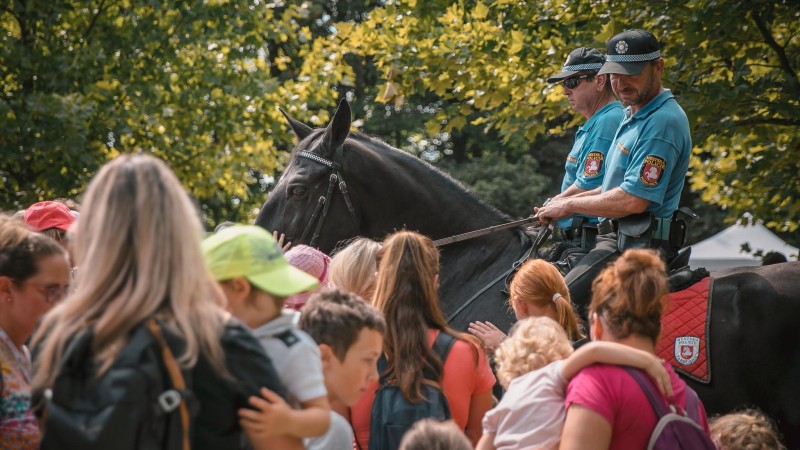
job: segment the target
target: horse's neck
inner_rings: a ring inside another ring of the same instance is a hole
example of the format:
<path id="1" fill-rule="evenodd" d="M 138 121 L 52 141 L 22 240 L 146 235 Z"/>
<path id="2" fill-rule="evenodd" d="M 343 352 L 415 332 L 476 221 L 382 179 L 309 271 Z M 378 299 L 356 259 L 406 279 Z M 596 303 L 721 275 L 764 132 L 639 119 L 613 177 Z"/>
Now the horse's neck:
<path id="1" fill-rule="evenodd" d="M 443 285 L 463 283 L 467 280 L 493 279 L 510 268 L 514 261 L 520 259 L 531 244 L 520 231 L 508 230 L 507 231 L 485 236 L 460 243 L 447 245 L 441 248 L 442 281 Z M 459 268 L 456 270 L 451 269 L 451 265 Z"/>
<path id="2" fill-rule="evenodd" d="M 412 156 L 396 150 L 380 149 L 359 156 L 363 158 L 378 158 L 381 163 L 363 164 L 359 166 L 370 167 L 357 174 L 362 180 L 362 188 L 368 188 L 371 193 L 360 200 L 365 206 L 362 220 L 364 228 L 363 233 L 381 238 L 388 232 L 401 228 L 417 231 L 436 239 L 479 229 L 506 222 L 507 218 L 478 199 L 449 177 Z M 376 184 L 382 184 L 382 188 L 375 188 Z"/>

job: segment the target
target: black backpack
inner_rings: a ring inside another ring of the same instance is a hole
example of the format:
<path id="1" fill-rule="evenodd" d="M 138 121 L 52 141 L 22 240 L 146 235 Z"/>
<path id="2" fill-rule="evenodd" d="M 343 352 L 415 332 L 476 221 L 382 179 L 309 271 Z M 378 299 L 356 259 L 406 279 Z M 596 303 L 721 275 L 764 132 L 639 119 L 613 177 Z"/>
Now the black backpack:
<path id="1" fill-rule="evenodd" d="M 389 384 L 382 378 L 372 406 L 369 445 L 369 450 L 398 450 L 402 438 L 405 433 L 416 421 L 427 418 L 437 419 L 443 421 L 451 418 L 448 402 L 440 386 L 440 380 L 427 369 L 424 373 L 424 378 L 437 384 L 422 383 L 422 391 L 426 400 L 413 404 L 406 401 L 399 387 Z M 455 341 L 454 337 L 442 331 L 435 340 L 432 348 L 444 365 L 448 354 Z M 378 369 L 379 373 L 383 372 L 387 363 L 383 354 L 378 361 Z"/>
<path id="2" fill-rule="evenodd" d="M 132 330 L 126 345 L 118 354 L 110 368 L 100 378 L 96 377 L 91 347 L 93 333 L 91 329 L 78 334 L 69 344 L 52 388 L 44 391 L 45 409 L 41 450 L 79 450 L 132 450 L 136 449 L 171 450 L 189 450 L 189 424 L 191 420 L 187 399 L 194 401 L 184 383 L 183 376 L 156 322 L 152 319 Z"/>
<path id="3" fill-rule="evenodd" d="M 686 385 L 686 410 L 676 405 L 669 405 L 663 399 L 651 379 L 640 370 L 625 367 L 627 372 L 634 378 L 643 390 L 655 412 L 658 420 L 656 425 L 651 434 L 647 450 L 716 450 L 716 447 L 707 433 L 700 427 L 699 410 L 699 401 L 696 394 L 690 387 Z"/>

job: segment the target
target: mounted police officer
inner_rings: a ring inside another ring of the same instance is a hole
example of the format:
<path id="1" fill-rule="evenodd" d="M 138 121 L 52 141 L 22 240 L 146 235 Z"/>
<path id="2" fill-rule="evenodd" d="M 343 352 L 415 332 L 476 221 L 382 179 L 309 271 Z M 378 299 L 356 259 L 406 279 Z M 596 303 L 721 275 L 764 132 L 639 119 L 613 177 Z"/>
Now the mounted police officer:
<path id="1" fill-rule="evenodd" d="M 586 123 L 578 129 L 574 143 L 566 159 L 565 172 L 560 193 L 549 201 L 554 201 L 598 188 L 603 180 L 607 152 L 623 116 L 622 104 L 614 98 L 608 74 L 598 74 L 606 58 L 596 48 L 580 47 L 569 54 L 561 72 L 547 79 L 547 83 L 560 83 L 572 108 L 587 119 Z M 598 217 L 579 214 L 558 219 L 558 225 L 566 239 L 574 244 L 587 250 L 594 246 L 594 242 L 597 232 Z"/>
<path id="2" fill-rule="evenodd" d="M 566 279 L 573 299 L 587 299 L 592 281 L 598 272 L 618 256 L 619 252 L 628 248 L 645 247 L 661 248 L 672 254 L 679 245 L 670 239 L 670 226 L 678 204 L 687 171 L 692 145 L 687 117 L 670 92 L 661 85 L 664 64 L 657 39 L 647 31 L 635 29 L 623 32 L 607 40 L 607 59 L 597 75 L 610 74 L 612 89 L 625 107 L 624 118 L 615 135 L 608 153 L 608 160 L 602 186 L 585 194 L 562 198 L 535 209 L 541 221 L 548 222 L 577 214 L 599 217 L 597 244 L 567 275 Z"/>

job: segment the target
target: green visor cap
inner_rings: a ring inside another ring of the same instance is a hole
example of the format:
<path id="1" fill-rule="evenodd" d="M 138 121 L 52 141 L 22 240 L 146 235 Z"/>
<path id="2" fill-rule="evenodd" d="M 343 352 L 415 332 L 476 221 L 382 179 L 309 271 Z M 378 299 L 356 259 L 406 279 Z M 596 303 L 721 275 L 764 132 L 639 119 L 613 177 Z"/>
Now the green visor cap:
<path id="1" fill-rule="evenodd" d="M 282 250 L 271 234 L 261 227 L 249 225 L 237 225 L 228 227 L 202 241 L 202 248 L 205 260 L 212 274 L 218 282 L 238 277 L 243 277 L 260 289 L 270 294 L 281 297 L 315 289 L 320 284 L 316 278 L 290 265 L 283 256 Z"/>

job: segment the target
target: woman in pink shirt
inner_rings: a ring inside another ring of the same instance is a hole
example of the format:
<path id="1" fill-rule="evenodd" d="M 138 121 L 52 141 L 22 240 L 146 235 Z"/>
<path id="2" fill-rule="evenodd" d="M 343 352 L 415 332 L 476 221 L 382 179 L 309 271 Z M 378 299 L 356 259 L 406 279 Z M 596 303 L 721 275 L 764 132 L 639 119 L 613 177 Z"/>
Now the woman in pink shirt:
<path id="1" fill-rule="evenodd" d="M 623 367 L 599 364 L 584 369 L 569 382 L 566 395 L 567 413 L 559 449 L 637 449 L 645 448 L 657 421 L 655 413 L 644 392 L 633 378 Z M 654 354 L 655 342 L 660 332 L 662 310 L 669 291 L 663 262 L 652 250 L 628 250 L 593 281 L 590 311 L 591 335 L 593 340 L 615 342 Z M 686 408 L 686 398 L 689 388 L 665 362 L 674 392 L 671 398 L 663 397 L 670 403 Z M 705 411 L 698 400 L 700 424 L 707 433 L 709 429 Z"/>
<path id="2" fill-rule="evenodd" d="M 399 231 L 387 238 L 378 254 L 378 273 L 373 303 L 384 314 L 387 324 L 384 346 L 387 365 L 381 376 L 399 386 L 405 397 L 420 402 L 420 387 L 423 382 L 423 369 L 427 366 L 438 374 L 453 420 L 475 445 L 481 437 L 483 416 L 492 406 L 492 387 L 495 381 L 482 348 L 474 337 L 451 329 L 447 324 L 439 305 L 438 291 L 439 253 L 429 238 L 413 232 Z M 351 410 L 351 420 L 360 449 L 368 448 L 372 405 L 378 383 L 373 383 Z M 443 331 L 457 338 L 444 362 L 440 360 L 431 347 L 437 335 Z"/>

